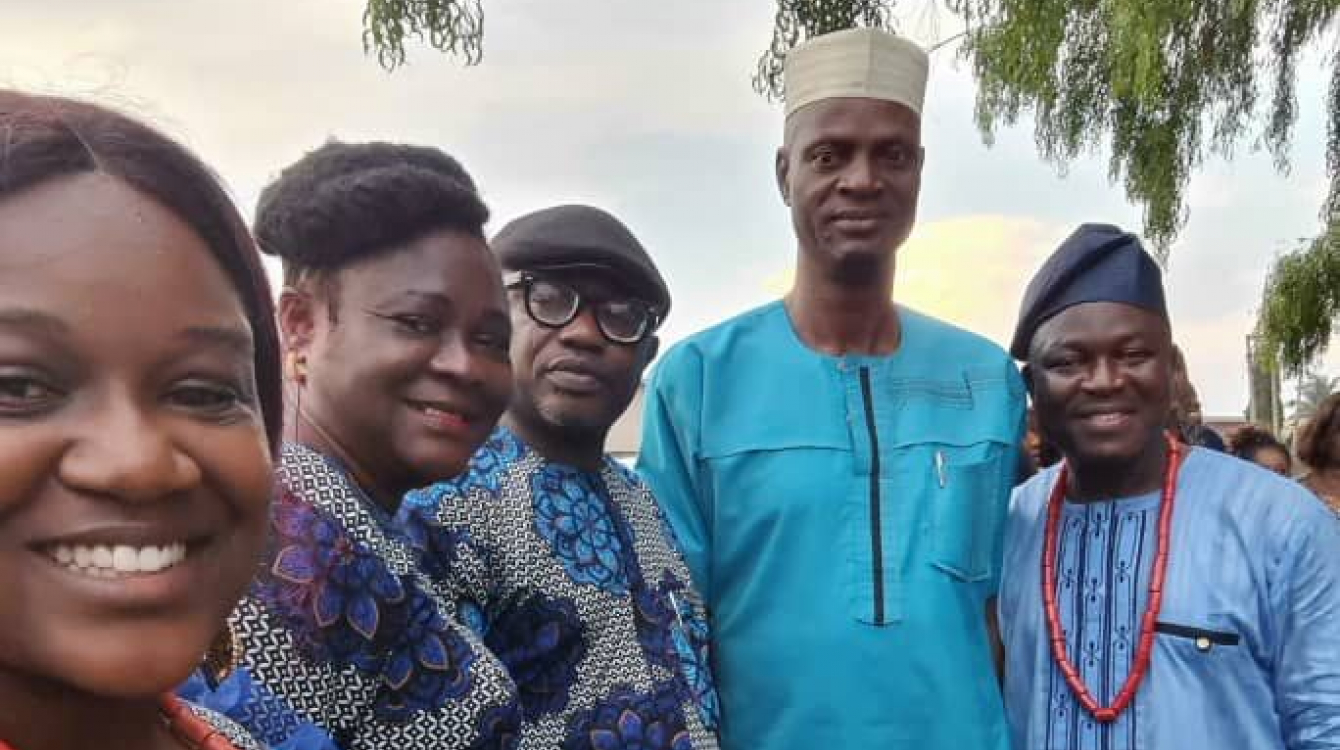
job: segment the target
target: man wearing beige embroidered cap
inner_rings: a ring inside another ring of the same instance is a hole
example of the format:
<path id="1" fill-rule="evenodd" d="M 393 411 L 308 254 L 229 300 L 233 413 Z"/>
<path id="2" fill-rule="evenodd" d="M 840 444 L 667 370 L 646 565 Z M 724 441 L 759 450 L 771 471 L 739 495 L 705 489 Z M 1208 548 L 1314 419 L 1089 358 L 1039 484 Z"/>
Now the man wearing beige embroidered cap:
<path id="1" fill-rule="evenodd" d="M 662 503 L 713 616 L 723 747 L 729 750 L 901 749 L 934 750 L 1002 750 L 1007 740 L 988 633 L 989 601 L 996 595 L 1001 525 L 1023 434 L 1023 389 L 1009 356 L 986 340 L 896 304 L 892 300 L 896 251 L 913 229 L 924 157 L 919 130 L 928 68 L 926 54 L 912 43 L 881 31 L 858 29 L 817 37 L 794 50 L 786 63 L 786 130 L 776 161 L 777 187 L 790 210 L 798 247 L 795 285 L 786 297 L 692 336 L 666 354 L 648 391 L 640 467 Z"/>

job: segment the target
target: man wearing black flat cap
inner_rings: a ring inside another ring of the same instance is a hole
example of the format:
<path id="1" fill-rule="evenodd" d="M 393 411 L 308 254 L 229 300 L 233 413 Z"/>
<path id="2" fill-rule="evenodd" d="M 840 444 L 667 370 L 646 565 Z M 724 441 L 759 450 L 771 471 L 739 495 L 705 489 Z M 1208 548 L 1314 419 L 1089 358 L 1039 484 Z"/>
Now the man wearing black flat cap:
<path id="1" fill-rule="evenodd" d="M 442 585 L 453 586 L 464 618 L 508 668 L 517 684 L 522 712 L 519 748 L 716 750 L 717 698 L 709 667 L 707 618 L 675 539 L 648 488 L 603 450 L 609 429 L 627 407 L 658 344 L 655 332 L 671 306 L 667 287 L 643 246 L 623 224 L 604 211 L 586 206 L 560 206 L 525 215 L 502 228 L 492 243 L 504 272 L 512 311 L 514 396 L 502 424 L 474 458 L 467 474 L 407 496 L 401 519 L 410 535 L 441 562 Z"/>
<path id="2" fill-rule="evenodd" d="M 1025 373 L 1043 438 L 1058 448 L 1065 459 L 1014 490 L 1007 526 L 999 611 L 1006 656 L 1005 702 L 1015 750 L 1163 750 L 1173 748 L 1249 748 L 1261 750 L 1340 749 L 1340 529 L 1316 500 L 1294 483 L 1227 455 L 1181 443 L 1166 431 L 1172 389 L 1174 352 L 1159 266 L 1132 235 L 1108 225 L 1083 225 L 1046 261 L 1027 289 L 1010 352 L 1027 363 Z"/>

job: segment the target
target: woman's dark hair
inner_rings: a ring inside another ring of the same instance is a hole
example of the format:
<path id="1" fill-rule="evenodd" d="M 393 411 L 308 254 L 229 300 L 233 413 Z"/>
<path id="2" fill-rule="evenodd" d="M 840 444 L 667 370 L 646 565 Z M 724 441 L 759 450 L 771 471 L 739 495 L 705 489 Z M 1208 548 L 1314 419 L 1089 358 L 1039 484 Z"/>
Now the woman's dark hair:
<path id="1" fill-rule="evenodd" d="M 1248 424 L 1240 427 L 1230 434 L 1227 444 L 1229 453 L 1240 458 L 1251 461 L 1261 449 L 1275 449 L 1288 456 L 1289 452 L 1286 446 L 1281 442 L 1269 431 L 1256 425 Z"/>
<path id="2" fill-rule="evenodd" d="M 92 172 L 110 175 L 164 206 L 200 234 L 240 297 L 252 330 L 258 399 L 271 449 L 277 454 L 282 432 L 282 390 L 280 348 L 270 287 L 254 243 L 244 222 L 213 172 L 182 146 L 153 129 L 126 116 L 97 105 L 59 97 L 40 96 L 0 88 L 0 200 L 50 180 Z"/>
<path id="3" fill-rule="evenodd" d="M 363 259 L 394 251 L 430 232 L 447 228 L 482 238 L 489 211 L 478 195 L 472 178 L 454 158 L 434 148 L 379 142 L 350 144 L 332 141 L 309 153 L 282 171 L 279 177 L 265 188 L 258 202 L 254 230 L 262 251 L 282 258 L 286 283 L 291 285 L 310 275 L 327 275 Z"/>
<path id="4" fill-rule="evenodd" d="M 1329 444 L 1340 439 L 1340 425 L 1340 392 L 1330 395 L 1321 402 L 1312 418 L 1300 429 L 1296 441 L 1298 457 L 1314 471 L 1329 469 L 1332 461 Z"/>

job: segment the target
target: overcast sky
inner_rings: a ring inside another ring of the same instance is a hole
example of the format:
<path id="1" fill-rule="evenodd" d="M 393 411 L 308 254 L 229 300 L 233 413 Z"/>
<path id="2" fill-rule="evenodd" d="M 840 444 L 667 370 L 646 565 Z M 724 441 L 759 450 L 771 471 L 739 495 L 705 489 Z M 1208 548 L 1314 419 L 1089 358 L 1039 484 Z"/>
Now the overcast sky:
<path id="1" fill-rule="evenodd" d="M 788 217 L 773 184 L 772 159 L 781 131 L 781 109 L 751 91 L 750 76 L 771 35 L 772 0 L 488 0 L 484 62 L 470 69 L 424 46 L 411 47 L 409 64 L 389 75 L 361 51 L 361 0 L 3 0 L 0 85 L 95 98 L 144 117 L 187 143 L 220 172 L 248 217 L 262 186 L 282 167 L 328 138 L 393 140 L 439 146 L 471 170 L 493 211 L 492 230 L 521 213 L 562 202 L 588 202 L 616 213 L 641 237 L 665 273 L 676 301 L 663 335 L 669 342 L 784 293 L 795 253 Z M 984 146 L 971 119 L 975 83 L 950 46 L 934 54 L 923 127 L 927 158 L 918 228 L 899 256 L 897 298 L 1007 343 L 1024 284 L 1041 261 L 1078 222 L 1103 221 L 1138 229 L 1141 215 L 1108 180 L 1106 155 L 1096 153 L 1061 176 L 1035 154 L 1031 122 L 1000 133 L 993 147 Z M 1191 219 L 1173 251 L 1167 276 L 1175 329 L 1209 415 L 1241 414 L 1246 402 L 1244 337 L 1251 328 L 1265 270 L 1275 254 L 1318 232 L 1317 211 L 1325 192 L 1323 55 L 1314 52 L 1300 66 L 1300 111 L 1290 175 L 1276 175 L 1268 156 L 1244 144 L 1231 165 L 1213 160 L 1194 178 L 1190 195 Z M 903 32 L 926 45 L 957 32 L 955 19 L 924 0 L 904 4 Z M 1340 374 L 1340 347 L 1334 347 L 1327 365 Z"/>

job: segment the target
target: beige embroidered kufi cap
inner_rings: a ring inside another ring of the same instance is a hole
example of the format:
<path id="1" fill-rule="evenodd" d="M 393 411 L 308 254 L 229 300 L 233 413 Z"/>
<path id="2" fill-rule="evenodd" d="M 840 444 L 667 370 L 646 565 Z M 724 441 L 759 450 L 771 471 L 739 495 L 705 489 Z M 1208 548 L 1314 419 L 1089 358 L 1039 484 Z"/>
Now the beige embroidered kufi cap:
<path id="1" fill-rule="evenodd" d="M 924 100 L 929 64 L 927 53 L 913 42 L 882 30 L 859 27 L 814 37 L 792 50 L 786 57 L 784 75 L 786 117 L 810 103 L 832 98 L 868 98 L 892 101 L 904 105 L 920 115 Z"/>

